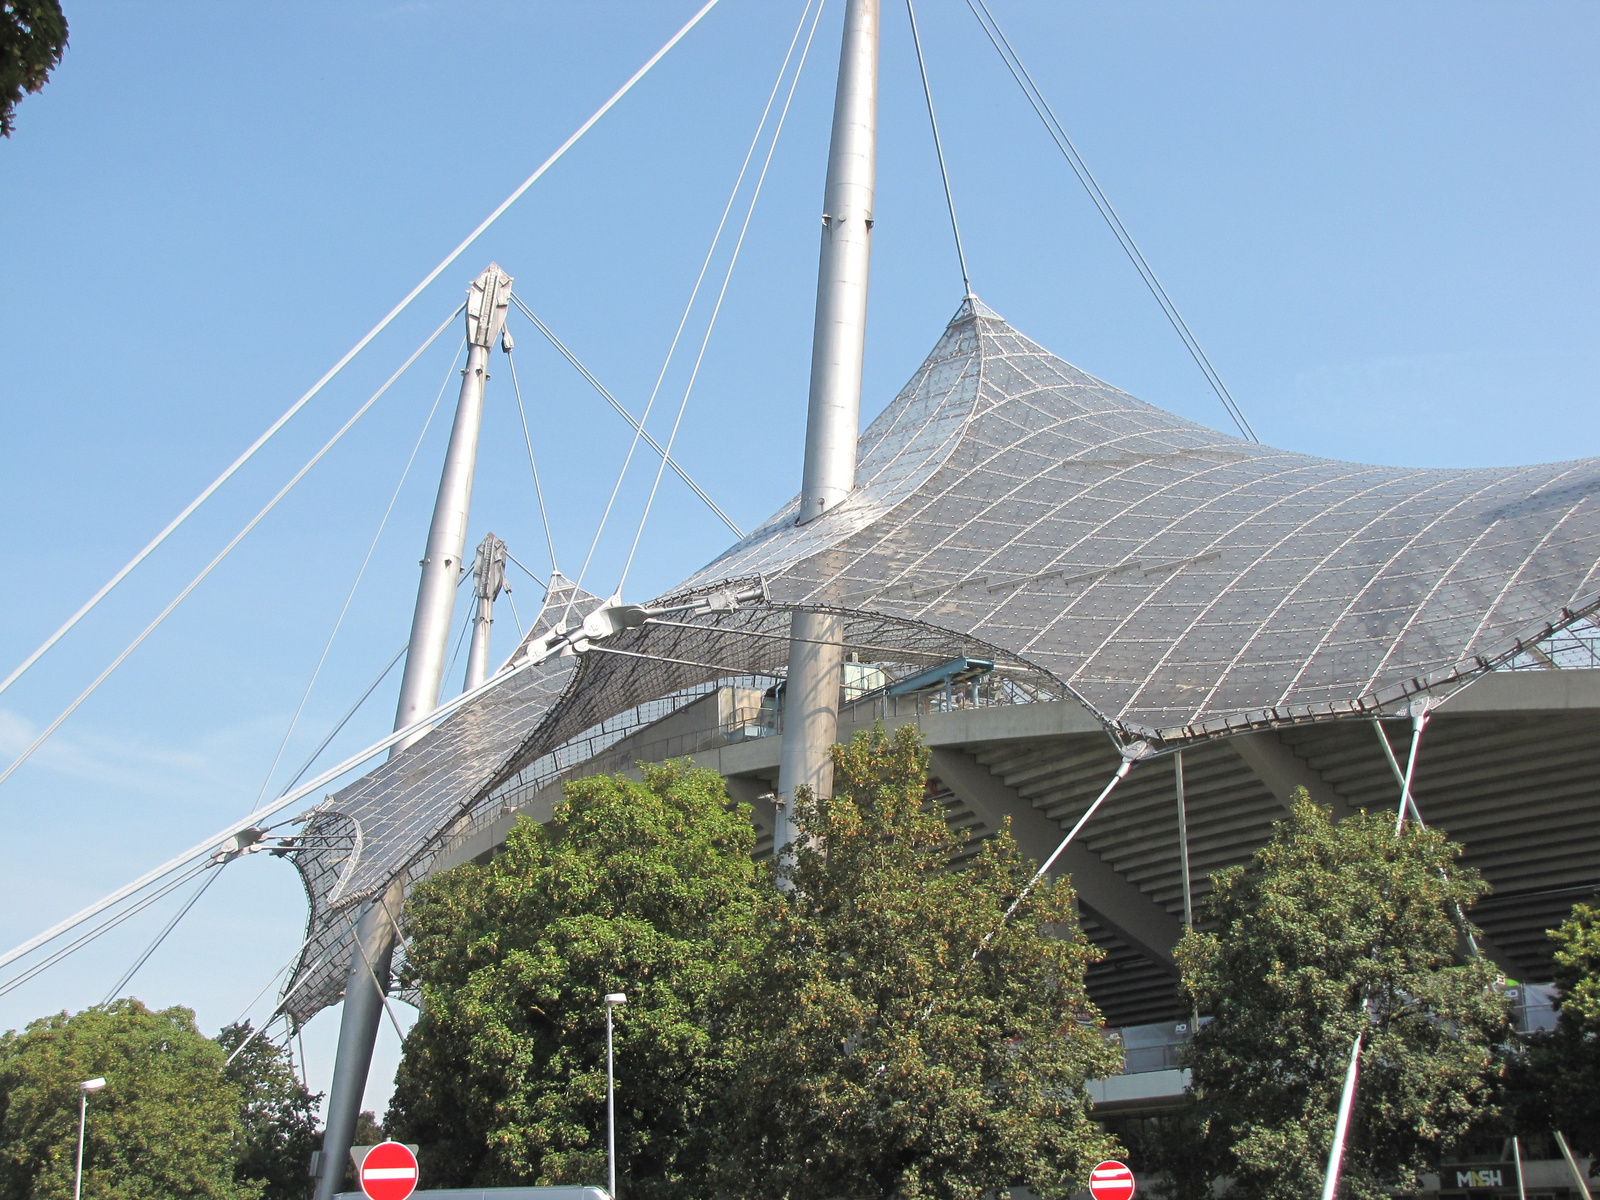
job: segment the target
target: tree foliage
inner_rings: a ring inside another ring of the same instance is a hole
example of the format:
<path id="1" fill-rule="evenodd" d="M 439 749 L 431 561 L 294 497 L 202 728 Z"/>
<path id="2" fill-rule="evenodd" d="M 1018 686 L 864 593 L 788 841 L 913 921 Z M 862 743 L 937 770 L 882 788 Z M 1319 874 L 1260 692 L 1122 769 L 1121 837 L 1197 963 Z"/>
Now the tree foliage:
<path id="1" fill-rule="evenodd" d="M 799 833 L 792 865 L 764 904 L 765 936 L 737 997 L 741 1055 L 723 1107 L 719 1180 L 726 1193 L 750 1198 L 976 1196 L 1024 1185 L 1043 1198 L 1080 1191 L 1094 1162 L 1114 1146 L 1089 1118 L 1084 1082 L 1117 1069 L 1117 1055 L 1098 1034 L 1099 1018 L 1083 986 L 1084 969 L 1097 953 L 1077 934 L 1073 894 L 1067 882 L 1042 882 L 1002 929 L 1001 916 L 1031 874 L 1006 830 L 983 845 L 963 869 L 951 869 L 952 860 L 972 849 L 925 805 L 927 754 L 910 726 L 891 737 L 876 729 L 835 750 L 834 797 L 820 801 L 801 795 L 792 814 Z"/>
<path id="2" fill-rule="evenodd" d="M 103 1076 L 108 1086 L 91 1097 L 84 1160 L 83 1194 L 87 1200 L 242 1200 L 259 1195 L 259 1186 L 236 1181 L 233 1154 L 242 1134 L 239 1087 L 224 1076 L 222 1049 L 197 1031 L 191 1010 L 176 1007 L 154 1012 L 131 998 L 71 1015 L 64 1013 L 31 1023 L 24 1031 L 0 1034 L 0 1200 L 66 1200 L 73 1192 L 80 1081 Z"/>
<path id="3" fill-rule="evenodd" d="M 52 69 L 59 64 L 67 44 L 68 28 L 59 0 L 0 0 L 0 136 L 10 137 L 13 129 L 13 111 L 24 94 L 41 91 Z"/>
<path id="4" fill-rule="evenodd" d="M 604 776 L 570 783 L 549 827 L 521 822 L 493 862 L 467 865 L 432 879 L 413 894 L 406 913 L 409 981 L 423 992 L 422 1016 L 406 1043 L 387 1125 L 392 1137 L 421 1144 L 424 1170 L 433 1186 L 588 1183 L 604 1180 L 604 994 L 626 991 L 629 1003 L 615 1014 L 619 1170 L 628 1195 L 639 1199 L 686 1194 L 705 1172 L 705 1105 L 715 1093 L 723 1048 L 716 1036 L 729 980 L 747 957 L 760 885 L 748 812 L 729 807 L 720 776 L 681 765 L 647 768 L 644 783 Z"/>
<path id="5" fill-rule="evenodd" d="M 307 1190 L 309 1157 L 319 1143 L 317 1111 L 322 1096 L 310 1093 L 299 1080 L 287 1051 L 261 1036 L 252 1037 L 253 1029 L 247 1021 L 226 1026 L 215 1039 L 226 1056 L 245 1046 L 224 1069 L 225 1077 L 239 1090 L 241 1126 L 235 1150 L 235 1180 L 259 1183 L 262 1200 L 303 1200 Z"/>
<path id="6" fill-rule="evenodd" d="M 1482 960 L 1455 961 L 1460 935 L 1454 918 L 1485 890 L 1477 875 L 1456 865 L 1461 849 L 1438 832 L 1410 825 L 1396 838 L 1391 815 L 1361 813 L 1336 824 L 1301 789 L 1290 814 L 1248 866 L 1219 872 L 1204 918 L 1213 929 L 1187 933 L 1177 949 L 1185 987 L 1199 1011 L 1213 1016 L 1187 1050 L 1194 1097 L 1213 1176 L 1231 1176 L 1236 1195 L 1264 1200 L 1301 1200 L 1319 1190 L 1349 1053 L 1357 1032 L 1365 1034 L 1356 1103 L 1342 1177 L 1347 1195 L 1373 1200 L 1409 1182 L 1440 1150 L 1465 1132 L 1488 1096 L 1492 1044 L 1505 1028 L 1506 1004 L 1491 965 Z"/>
<path id="7" fill-rule="evenodd" d="M 600 777 L 570 784 L 550 826 L 518 825 L 500 858 L 435 877 L 413 894 L 407 912 L 409 981 L 423 990 L 423 1015 L 406 1043 L 387 1131 L 419 1145 L 433 1186 L 599 1182 L 604 1174 L 603 994 L 625 990 L 630 1002 L 616 1013 L 620 1186 L 639 1200 L 685 1197 L 968 1196 L 1025 1184 L 1045 1198 L 1073 1192 L 1113 1142 L 1090 1121 L 1083 1083 L 1117 1068 L 1081 981 L 1095 950 L 1078 937 L 1070 885 L 1043 883 L 1003 929 L 1000 918 L 1031 873 L 1006 833 L 974 849 L 925 808 L 926 753 L 908 729 L 890 739 L 879 730 L 836 752 L 836 796 L 796 804 L 802 844 L 779 889 L 771 865 L 754 863 L 748 812 L 729 806 L 720 777 L 682 764 L 646 768 L 643 783 Z"/>
<path id="8" fill-rule="evenodd" d="M 1557 1029 L 1524 1037 L 1510 1056 L 1506 1099 L 1518 1133 L 1540 1133 L 1553 1129 L 1562 1129 L 1576 1153 L 1600 1157 L 1600 906 L 1580 902 L 1560 926 L 1549 933 L 1554 946 L 1553 979 L 1559 989 Z"/>

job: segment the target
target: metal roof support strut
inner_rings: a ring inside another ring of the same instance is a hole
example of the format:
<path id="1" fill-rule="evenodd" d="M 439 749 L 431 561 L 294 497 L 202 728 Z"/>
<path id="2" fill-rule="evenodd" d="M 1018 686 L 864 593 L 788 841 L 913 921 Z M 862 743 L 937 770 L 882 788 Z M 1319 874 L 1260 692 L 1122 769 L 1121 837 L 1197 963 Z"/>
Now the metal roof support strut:
<path id="1" fill-rule="evenodd" d="M 490 348 L 503 329 L 513 280 L 493 262 L 471 285 L 466 310 L 468 356 L 428 536 L 394 727 L 398 730 L 416 724 L 437 708 L 453 620 L 456 586 L 462 571 Z M 314 1200 L 332 1200 L 343 1181 L 343 1164 L 354 1135 L 385 1000 L 398 916 L 404 900 L 403 880 L 397 877 L 381 896 L 368 904 L 360 919 L 345 984 L 346 990 Z M 391 749 L 391 757 L 428 734 L 423 726 Z"/>
<path id="2" fill-rule="evenodd" d="M 809 522 L 844 501 L 855 485 L 875 176 L 879 0 L 847 0 L 825 190 L 804 464 L 797 523 Z M 795 613 L 784 702 L 784 728 L 778 793 L 787 803 L 779 807 L 774 842 L 776 853 L 792 841 L 792 802 L 797 788 L 805 787 L 818 797 L 832 794 L 831 747 L 836 739 L 842 655 L 842 619 L 831 613 Z"/>
<path id="3" fill-rule="evenodd" d="M 488 676 L 491 628 L 493 623 L 493 604 L 504 587 L 507 546 L 490 532 L 478 545 L 473 571 L 476 606 L 463 690 L 469 691 L 485 682 Z"/>

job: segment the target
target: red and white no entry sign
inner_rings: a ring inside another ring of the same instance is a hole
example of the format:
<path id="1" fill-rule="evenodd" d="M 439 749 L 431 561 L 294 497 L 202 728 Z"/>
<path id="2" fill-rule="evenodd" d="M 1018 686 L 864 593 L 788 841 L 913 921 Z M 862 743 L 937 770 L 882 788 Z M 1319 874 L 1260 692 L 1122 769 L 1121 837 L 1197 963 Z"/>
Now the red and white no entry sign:
<path id="1" fill-rule="evenodd" d="M 1135 1192 L 1135 1182 L 1133 1172 L 1124 1164 L 1115 1160 L 1106 1160 L 1095 1166 L 1091 1171 L 1090 1189 L 1094 1200 L 1131 1200 Z"/>
<path id="2" fill-rule="evenodd" d="M 359 1173 L 360 1186 L 370 1200 L 406 1200 L 416 1188 L 418 1181 L 418 1165 L 415 1154 L 405 1145 L 390 1140 L 373 1147 L 362 1162 Z"/>

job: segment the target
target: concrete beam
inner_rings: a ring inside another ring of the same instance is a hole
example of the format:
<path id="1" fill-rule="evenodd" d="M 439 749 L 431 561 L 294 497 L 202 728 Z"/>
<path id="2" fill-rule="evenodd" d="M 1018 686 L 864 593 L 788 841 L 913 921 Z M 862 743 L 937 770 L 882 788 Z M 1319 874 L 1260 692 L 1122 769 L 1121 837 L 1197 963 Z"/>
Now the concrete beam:
<path id="1" fill-rule="evenodd" d="M 1292 792 L 1299 787 L 1305 787 L 1316 804 L 1331 809 L 1335 820 L 1343 820 L 1355 811 L 1346 798 L 1336 790 L 1302 758 L 1296 754 L 1272 731 L 1259 731 L 1230 738 L 1227 744 L 1232 747 L 1286 810 L 1290 809 Z"/>
<path id="2" fill-rule="evenodd" d="M 1176 975 L 1172 951 L 1182 932 L 1180 922 L 1087 848 L 1074 842 L 1057 861 L 1057 869 L 1069 873 L 1080 903 L 1122 940 L 1156 964 Z M 988 827 L 998 829 L 1009 815 L 1012 833 L 1023 855 L 1041 862 L 1057 848 L 1065 832 L 970 755 L 954 748 L 932 747 L 931 771 Z"/>
<path id="3" fill-rule="evenodd" d="M 1600 708 L 1600 670 L 1495 671 L 1483 676 L 1450 698 L 1435 714 L 1435 719 L 1447 716 L 1489 713 L 1536 713 L 1562 711 L 1593 711 Z"/>
<path id="4" fill-rule="evenodd" d="M 767 781 L 759 778 L 739 776 L 728 776 L 724 781 L 730 799 L 737 803 L 749 804 L 752 810 L 753 822 L 761 832 L 771 835 L 776 827 L 776 810 L 774 802 L 775 787 Z"/>

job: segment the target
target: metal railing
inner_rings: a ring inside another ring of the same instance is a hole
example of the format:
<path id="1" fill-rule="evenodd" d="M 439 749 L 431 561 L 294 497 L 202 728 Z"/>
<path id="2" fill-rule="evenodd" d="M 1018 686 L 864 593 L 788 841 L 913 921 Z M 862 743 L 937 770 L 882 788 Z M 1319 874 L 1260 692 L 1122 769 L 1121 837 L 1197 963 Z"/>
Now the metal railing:
<path id="1" fill-rule="evenodd" d="M 1193 1035 L 1191 1023 L 1186 1022 L 1127 1026 L 1102 1030 L 1102 1037 L 1120 1046 L 1123 1052 L 1123 1067 L 1120 1074 L 1137 1074 L 1162 1070 L 1176 1069 L 1180 1066 L 1179 1055 L 1181 1047 L 1190 1041 Z"/>
<path id="2" fill-rule="evenodd" d="M 1560 669 L 1565 670 L 1589 670 L 1600 669 L 1600 627 L 1590 620 L 1583 620 L 1565 629 L 1557 630 L 1535 644 L 1531 644 L 1499 669 L 1515 671 Z"/>

